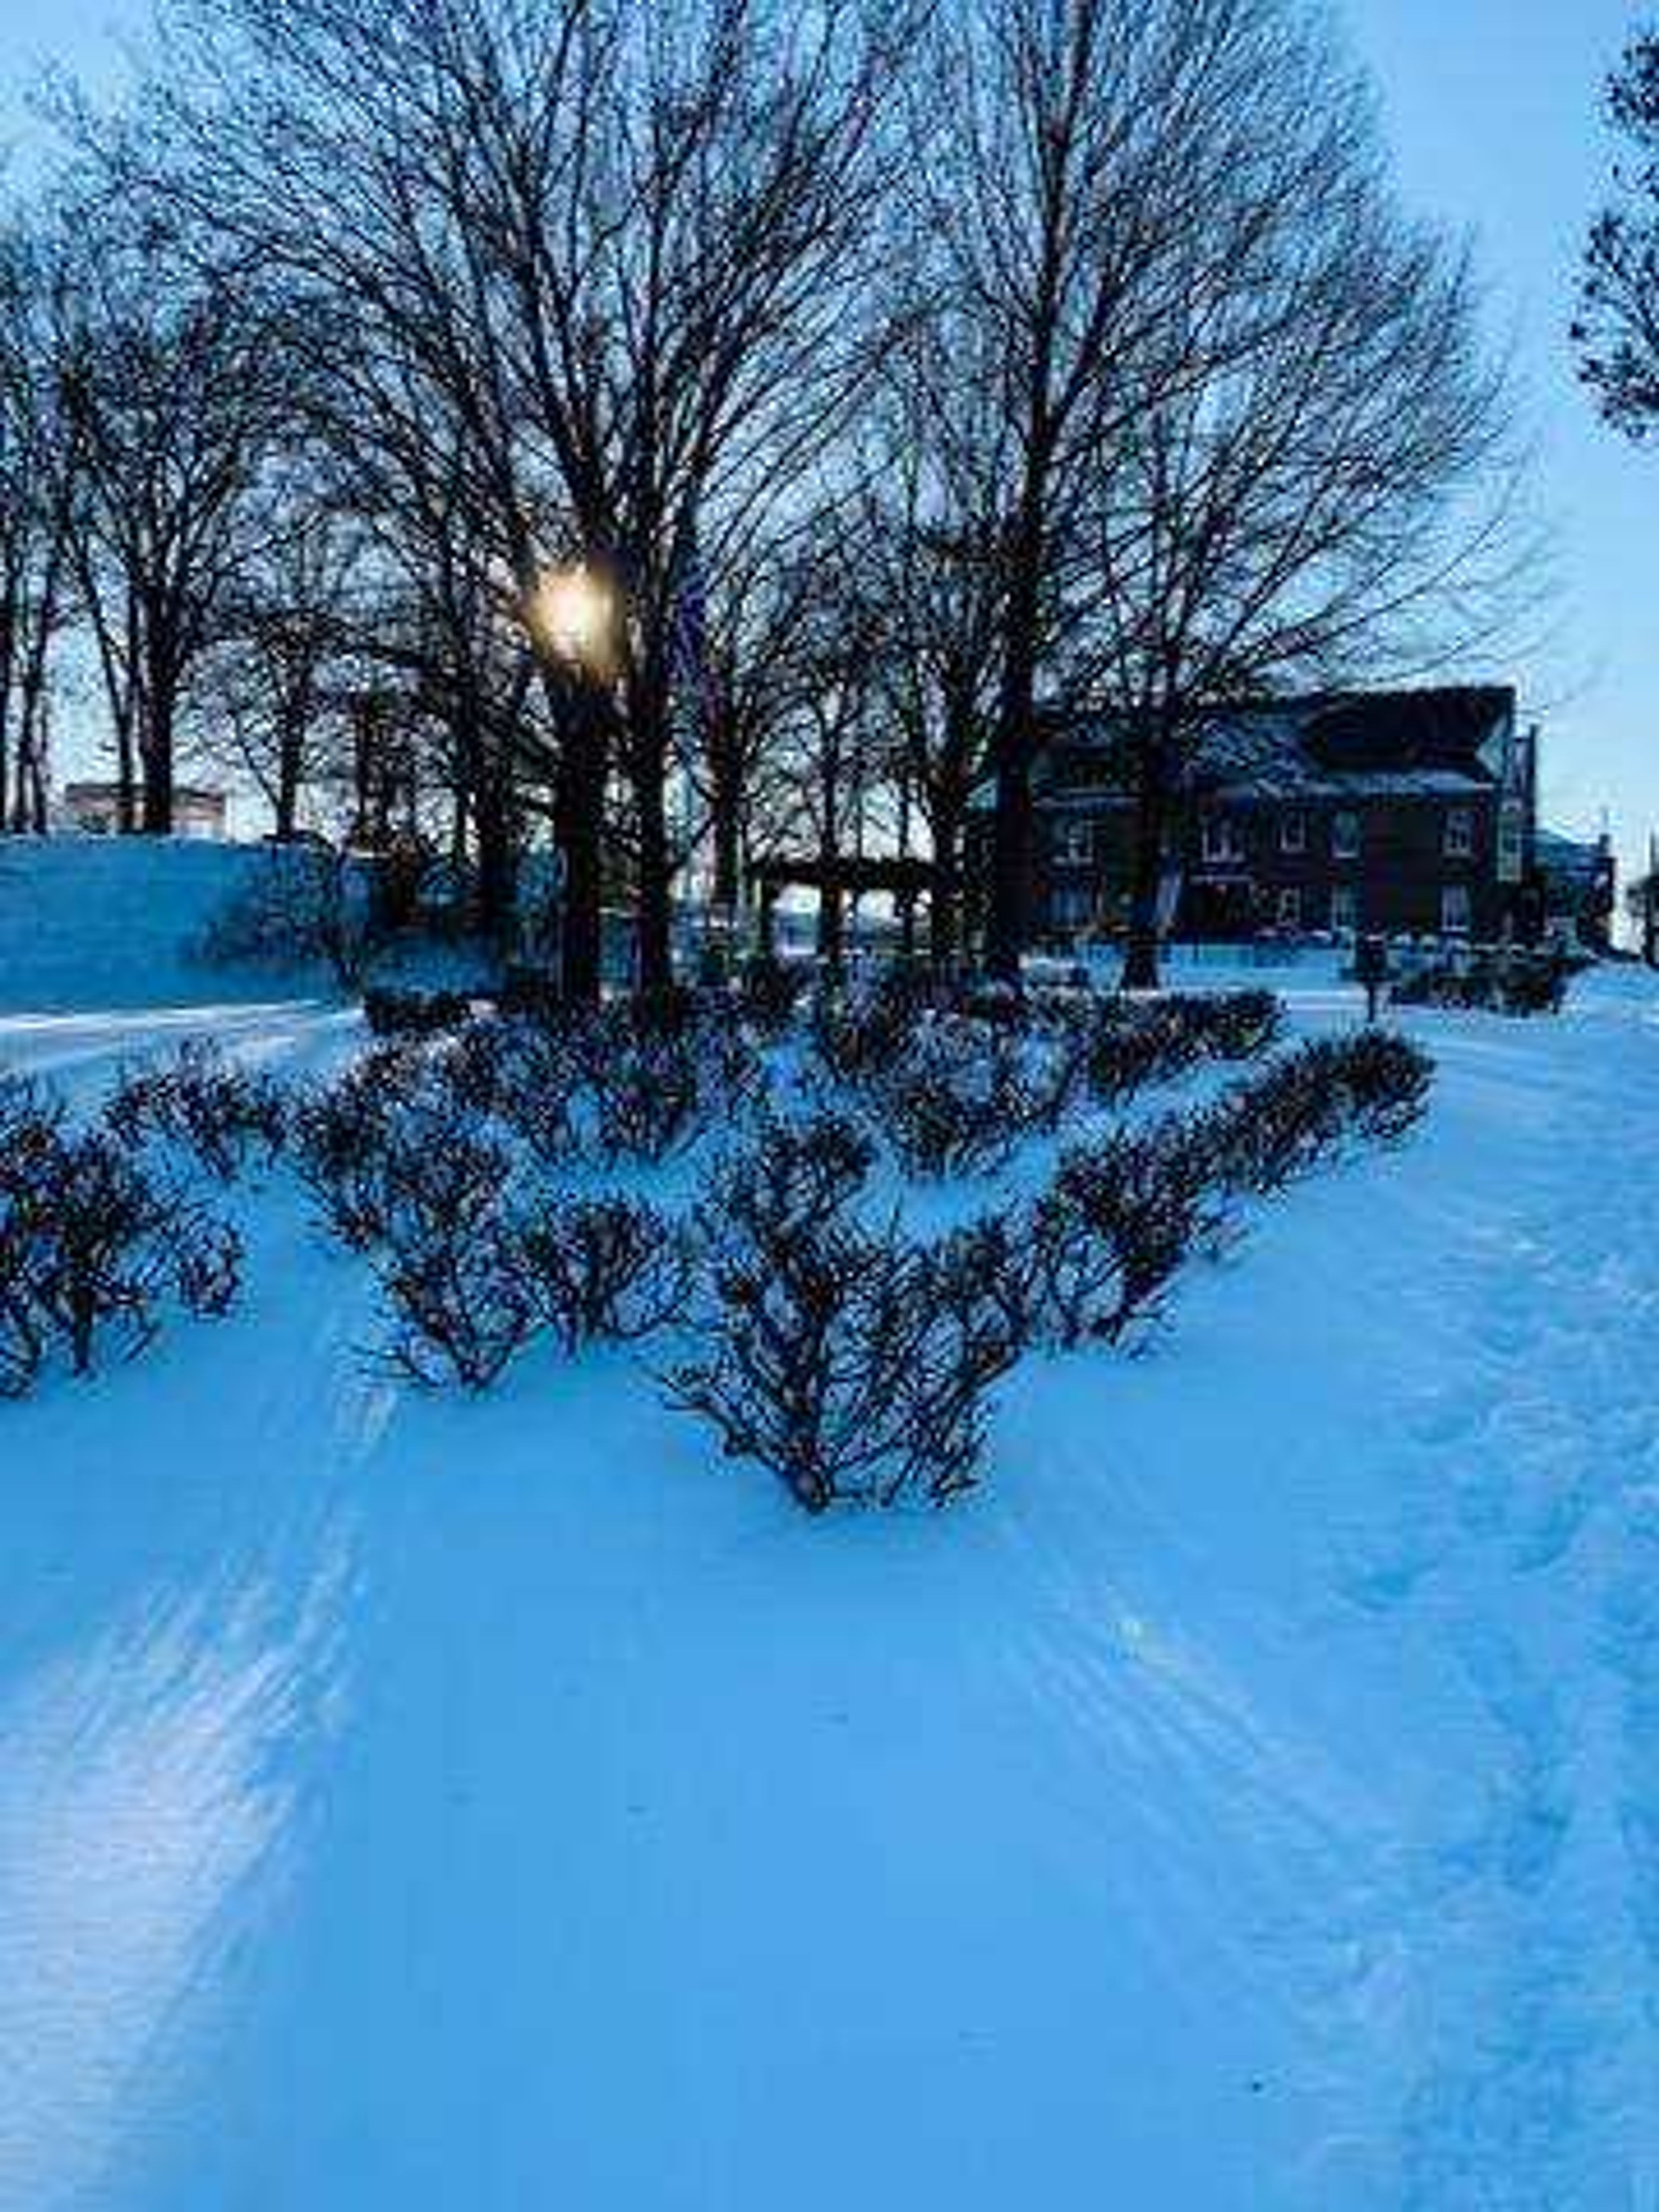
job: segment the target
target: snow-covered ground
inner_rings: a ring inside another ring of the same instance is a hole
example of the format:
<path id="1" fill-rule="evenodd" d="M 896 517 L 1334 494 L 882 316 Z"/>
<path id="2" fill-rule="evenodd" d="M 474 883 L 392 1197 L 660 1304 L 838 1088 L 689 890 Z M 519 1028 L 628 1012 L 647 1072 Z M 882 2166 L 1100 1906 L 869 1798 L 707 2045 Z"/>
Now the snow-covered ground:
<path id="1" fill-rule="evenodd" d="M 1004 1392 L 987 1490 L 951 1514 L 808 1522 L 757 1469 L 726 1462 L 622 1358 L 526 1359 L 480 1404 L 410 1394 L 364 1371 L 372 1295 L 362 1267 L 321 1244 L 282 1176 L 252 1203 L 248 1297 L 227 1323 L 177 1326 L 143 1364 L 0 1411 L 0 2203 L 5 2212 L 743 2212 L 1106 2207 L 1209 2212 L 1642 2212 L 1659 2199 L 1659 994 L 1617 973 L 1586 981 L 1559 1023 L 1425 1014 L 1412 1023 L 1442 1067 L 1432 1117 L 1409 1146 L 1299 1186 L 1222 1266 L 1194 1267 L 1151 1356 L 1030 1361 Z M 0 1066 L 48 1066 L 82 1087 L 176 1017 L 0 1018 Z M 301 1005 L 191 1015 L 270 1063 L 303 1070 L 343 1049 L 353 1018 Z M 1280 976 L 1304 1028 L 1352 1021 L 1354 997 L 1314 963 Z"/>

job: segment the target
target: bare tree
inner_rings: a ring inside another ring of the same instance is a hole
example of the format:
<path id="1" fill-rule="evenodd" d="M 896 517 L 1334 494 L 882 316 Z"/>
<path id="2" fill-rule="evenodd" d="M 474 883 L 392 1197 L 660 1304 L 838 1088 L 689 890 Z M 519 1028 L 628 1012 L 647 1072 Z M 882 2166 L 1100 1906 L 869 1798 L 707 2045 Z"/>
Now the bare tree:
<path id="1" fill-rule="evenodd" d="M 958 351 L 973 332 L 924 312 L 901 317 L 902 334 L 889 349 L 872 416 L 865 479 L 845 537 L 841 585 L 870 644 L 877 696 L 893 728 L 902 820 L 919 812 L 936 874 L 930 908 L 931 952 L 948 962 L 962 950 L 965 836 L 972 799 L 990 773 L 1002 658 L 1006 542 L 1003 507 L 1011 430 L 997 385 Z"/>
<path id="2" fill-rule="evenodd" d="M 1305 90 L 1286 76 L 1273 149 L 1226 184 L 1237 208 L 1219 219 L 1239 248 L 1222 282 L 1210 273 L 1146 345 L 1149 401 L 1091 469 L 1083 641 L 1069 675 L 1106 709 L 1132 770 L 1137 802 L 1127 984 L 1146 988 L 1157 983 L 1159 885 L 1170 802 L 1223 708 L 1298 682 L 1333 684 L 1414 672 L 1486 644 L 1515 609 L 1517 507 L 1505 379 L 1484 362 L 1468 258 L 1400 216 L 1389 191 L 1364 88 L 1316 42 L 1295 58 Z"/>
<path id="3" fill-rule="evenodd" d="M 1633 39 L 1608 87 L 1607 106 L 1612 124 L 1636 157 L 1634 167 L 1616 169 L 1613 198 L 1595 222 L 1589 242 L 1574 337 L 1581 354 L 1582 374 L 1608 422 L 1637 440 L 1648 435 L 1659 420 L 1659 31 L 1647 29 Z"/>
<path id="4" fill-rule="evenodd" d="M 271 811 L 272 834 L 278 842 L 291 842 L 299 831 L 304 793 L 332 766 L 325 750 L 341 734 L 336 696 L 356 641 L 356 586 L 364 558 L 363 532 L 352 518 L 342 514 L 321 486 L 289 470 L 263 489 L 262 510 L 246 555 L 223 591 L 198 702 L 201 750 L 252 781 Z"/>
<path id="5" fill-rule="evenodd" d="M 190 680 L 212 637 L 221 608 L 246 552 L 242 530 L 248 497 L 281 403 L 269 328 L 226 272 L 181 277 L 160 234 L 135 240 L 82 214 L 66 299 L 58 364 L 62 403 L 78 459 L 72 538 L 78 586 L 94 634 L 118 744 L 124 828 L 171 832 L 179 721 Z"/>
<path id="6" fill-rule="evenodd" d="M 1274 330 L 1283 294 L 1254 319 L 1241 312 L 1240 272 L 1273 264 L 1273 242 L 1304 202 L 1333 210 L 1326 165 L 1350 176 L 1351 75 L 1300 0 L 975 0 L 944 15 L 939 71 L 954 87 L 942 125 L 929 119 L 919 155 L 920 204 L 943 245 L 932 263 L 939 311 L 963 358 L 990 380 L 1004 428 L 994 507 L 1001 526 L 998 688 L 992 751 L 995 799 L 987 952 L 993 968 L 1012 975 L 1028 935 L 1033 869 L 1031 779 L 1042 700 L 1065 686 L 1106 501 L 1120 456 L 1145 457 L 1151 423 L 1173 407 L 1201 422 L 1205 402 L 1191 398 Z"/>
<path id="7" fill-rule="evenodd" d="M 775 846 L 787 805 L 781 803 L 814 599 L 814 579 L 789 544 L 769 534 L 728 549 L 709 584 L 703 644 L 702 696 L 696 742 L 687 748 L 688 774 L 712 850 L 712 899 L 720 911 L 734 915 L 744 898 L 747 868 L 760 848 Z"/>
<path id="8" fill-rule="evenodd" d="M 0 830 L 44 831 L 47 824 L 46 793 L 53 645 L 69 619 L 69 522 L 76 487 L 76 454 L 52 372 L 51 311 L 55 277 L 52 255 L 41 239 L 19 226 L 0 238 Z"/>
<path id="9" fill-rule="evenodd" d="M 586 684 L 574 686 L 551 642 L 531 629 L 551 718 L 562 732 L 559 810 L 570 871 L 567 978 L 580 992 L 597 987 L 599 848 L 612 764 L 630 784 L 646 978 L 666 972 L 671 862 L 665 806 L 672 749 L 674 583 L 702 514 L 776 483 L 822 436 L 856 375 L 856 280 L 877 228 L 879 120 L 894 55 L 882 13 L 841 1 L 799 16 L 755 0 L 374 0 L 350 10 L 319 0 L 173 0 L 175 75 L 158 88 L 145 126 L 113 148 L 116 174 L 142 183 L 289 296 L 315 374 L 354 437 L 385 447 L 404 468 L 425 444 L 463 460 L 459 526 L 507 604 L 529 609 L 549 564 L 580 559 L 611 594 L 614 616 Z"/>

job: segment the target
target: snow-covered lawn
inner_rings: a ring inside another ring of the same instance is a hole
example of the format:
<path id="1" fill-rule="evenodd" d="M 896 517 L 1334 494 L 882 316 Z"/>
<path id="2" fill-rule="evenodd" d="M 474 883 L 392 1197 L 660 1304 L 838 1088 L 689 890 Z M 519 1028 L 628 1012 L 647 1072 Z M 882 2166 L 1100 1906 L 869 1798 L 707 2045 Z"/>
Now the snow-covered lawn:
<path id="1" fill-rule="evenodd" d="M 364 1267 L 323 1244 L 284 1176 L 252 1201 L 247 1298 L 226 1323 L 177 1325 L 141 1364 L 0 1410 L 0 2203 L 6 2212 L 850 2212 L 850 2207 L 1164 2212 L 1639 2212 L 1659 2191 L 1659 1000 L 1635 975 L 1589 980 L 1558 1023 L 1425 1015 L 1410 1024 L 1441 1064 L 1431 1117 L 1407 1147 L 1299 1185 L 1224 1265 L 1191 1269 L 1152 1355 L 1029 1361 L 1003 1393 L 987 1489 L 951 1514 L 807 1521 L 757 1468 L 726 1462 L 621 1358 L 526 1359 L 481 1403 L 410 1394 L 365 1371 L 373 1295 Z M 89 1085 L 175 1016 L 0 1018 L 0 1059 Z M 192 1013 L 185 1025 L 297 1073 L 340 1054 L 353 1018 L 300 1005 Z M 1304 1029 L 1352 1022 L 1354 994 L 1313 965 L 1280 977 Z"/>

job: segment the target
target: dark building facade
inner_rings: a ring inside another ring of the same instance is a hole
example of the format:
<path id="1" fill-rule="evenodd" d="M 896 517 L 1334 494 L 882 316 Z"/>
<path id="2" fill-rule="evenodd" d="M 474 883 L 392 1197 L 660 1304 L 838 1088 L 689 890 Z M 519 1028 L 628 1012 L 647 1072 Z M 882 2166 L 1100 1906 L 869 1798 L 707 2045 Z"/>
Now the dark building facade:
<path id="1" fill-rule="evenodd" d="M 1519 728 L 1514 690 L 1494 687 L 1310 697 L 1238 708 L 1217 715 L 1174 807 L 1164 852 L 1164 919 L 1172 935 L 1200 939 L 1367 932 L 1494 940 L 1510 928 L 1534 934 L 1541 915 L 1537 887 L 1536 737 Z M 1058 943 L 1116 933 L 1126 921 L 1134 813 L 1120 742 L 1109 722 L 1057 724 L 1043 749 L 1037 777 L 1036 913 L 1043 936 Z"/>
<path id="2" fill-rule="evenodd" d="M 1618 902 L 1618 872 L 1610 835 L 1604 833 L 1594 840 L 1575 840 L 1541 828 L 1537 834 L 1537 872 L 1547 917 L 1553 927 L 1592 952 L 1607 951 L 1611 943 Z"/>

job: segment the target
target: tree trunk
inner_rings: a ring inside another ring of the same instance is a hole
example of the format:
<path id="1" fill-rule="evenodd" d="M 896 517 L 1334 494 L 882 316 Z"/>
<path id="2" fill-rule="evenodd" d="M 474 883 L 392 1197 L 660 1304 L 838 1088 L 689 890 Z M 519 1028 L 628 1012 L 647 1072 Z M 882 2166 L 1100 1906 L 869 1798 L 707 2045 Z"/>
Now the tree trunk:
<path id="1" fill-rule="evenodd" d="M 1003 666 L 993 763 L 996 782 L 985 951 L 986 965 L 993 975 L 1018 985 L 1022 956 L 1030 939 L 1035 846 L 1034 821 L 1030 780 L 1038 636 L 1042 550 L 1037 525 L 1028 520 L 1013 561 L 1005 621 Z"/>
<path id="2" fill-rule="evenodd" d="M 285 734 L 280 744 L 277 766 L 277 782 L 274 810 L 274 835 L 279 843 L 293 842 L 296 833 L 301 779 L 301 746 Z"/>
<path id="3" fill-rule="evenodd" d="M 636 753 L 634 792 L 638 841 L 638 984 L 642 992 L 661 992 L 672 985 L 672 861 L 666 817 L 665 764 L 653 743 L 642 761 Z"/>
<path id="4" fill-rule="evenodd" d="M 117 819 L 118 834 L 127 836 L 135 833 L 137 823 L 137 775 L 130 716 L 124 713 L 116 718 L 117 769 Z"/>
<path id="5" fill-rule="evenodd" d="M 49 829 L 48 791 L 50 752 L 49 719 L 46 702 L 43 698 L 39 707 L 37 731 L 30 746 L 30 771 L 31 826 L 35 835 L 45 836 Z"/>
<path id="6" fill-rule="evenodd" d="M 145 836 L 172 836 L 174 826 L 174 779 L 171 743 L 147 744 L 143 752 L 142 830 Z"/>
<path id="7" fill-rule="evenodd" d="M 632 664 L 627 685 L 628 768 L 637 835 L 637 982 L 641 991 L 660 992 L 672 985 L 672 861 L 667 817 L 667 785 L 672 744 L 671 689 L 662 641 L 647 641 L 641 657 Z"/>
<path id="8" fill-rule="evenodd" d="M 1167 737 L 1160 732 L 1138 750 L 1136 805 L 1132 857 L 1130 910 L 1121 987 L 1127 990 L 1154 990 L 1159 987 L 1159 903 L 1164 866 L 1164 833 L 1168 819 L 1170 749 Z"/>
<path id="9" fill-rule="evenodd" d="M 565 867 L 561 912 L 561 987 L 565 996 L 580 1004 L 598 1004 L 602 983 L 602 855 L 605 804 L 614 708 L 605 690 L 592 682 L 579 682 L 555 696 L 563 738 L 556 798 L 557 834 Z"/>
<path id="10" fill-rule="evenodd" d="M 934 878 L 929 902 L 929 951 L 933 964 L 944 969 L 956 960 L 961 950 L 961 911 L 962 820 L 955 808 L 935 805 L 930 824 L 933 847 Z"/>
<path id="11" fill-rule="evenodd" d="M 486 939 L 498 945 L 505 944 L 511 929 L 515 904 L 515 872 L 510 810 L 500 769 L 489 763 L 472 799 L 472 817 L 477 844 L 479 926 Z"/>
<path id="12" fill-rule="evenodd" d="M 143 777 L 142 831 L 147 836 L 172 836 L 175 826 L 174 737 L 177 694 L 170 669 L 153 670 L 146 690 L 139 741 Z"/>
<path id="13" fill-rule="evenodd" d="M 844 963 L 844 908 L 842 893 L 838 884 L 826 882 L 820 892 L 817 918 L 817 957 L 832 976 L 840 977 Z"/>
<path id="14" fill-rule="evenodd" d="M 726 914 L 735 914 L 742 896 L 741 826 L 738 805 L 717 781 L 713 795 L 714 896 L 715 906 Z"/>

